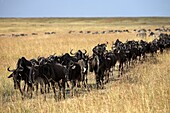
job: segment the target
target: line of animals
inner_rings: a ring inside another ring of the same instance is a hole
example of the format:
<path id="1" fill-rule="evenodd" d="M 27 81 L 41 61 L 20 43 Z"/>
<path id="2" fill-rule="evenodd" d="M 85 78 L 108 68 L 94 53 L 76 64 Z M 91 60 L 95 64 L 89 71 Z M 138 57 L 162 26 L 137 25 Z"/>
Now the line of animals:
<path id="1" fill-rule="evenodd" d="M 166 32 L 170 32 L 170 28 L 165 28 L 163 25 L 161 28 L 157 28 L 153 30 L 156 32 L 151 31 L 151 29 L 146 29 L 148 30 L 144 29 L 135 30 L 137 29 L 132 30 L 135 32 L 136 32 L 136 36 L 138 37 L 142 37 L 143 38 L 147 37 L 147 31 L 148 33 L 148 37 L 157 37 L 161 34 L 159 33 Z M 94 31 L 96 32 L 91 31 L 87 30 L 89 31 L 74 31 L 72 30 L 67 33 L 72 34 L 78 33 L 81 34 L 102 34 L 117 33 L 130 33 L 130 31 L 126 29 L 124 30 L 114 30 L 98 31 Z M 11 35 L 4 34 L 0 34 L 0 37 L 22 37 L 29 36 L 29 34 L 22 33 L 20 34 L 9 34 Z M 45 35 L 50 35 L 55 34 L 57 33 L 53 31 L 51 32 L 44 32 Z M 38 33 L 31 33 L 30 35 L 34 36 L 38 35 Z"/>
<path id="2" fill-rule="evenodd" d="M 46 94 L 49 93 L 51 88 L 53 89 L 55 100 L 59 100 L 63 97 L 65 100 L 66 90 L 66 85 L 70 92 L 70 96 L 74 96 L 74 89 L 80 88 L 84 88 L 89 90 L 88 77 L 89 72 L 95 72 L 96 89 L 103 89 L 105 84 L 109 82 L 109 76 L 114 74 L 115 66 L 117 62 L 118 66 L 118 77 L 121 77 L 126 69 L 133 65 L 137 62 L 143 62 L 147 58 L 147 54 L 151 54 L 153 57 L 159 50 L 161 55 L 165 51 L 163 50 L 170 48 L 170 35 L 166 34 L 160 34 L 159 39 L 155 39 L 151 42 L 147 42 L 142 40 L 138 41 L 130 40 L 132 41 L 121 42 L 118 38 L 114 43 L 110 50 L 106 49 L 108 43 L 99 44 L 95 46 L 92 50 L 93 54 L 90 56 L 88 55 L 86 50 L 79 50 L 73 53 L 73 50 L 70 51 L 70 54 L 66 53 L 60 56 L 52 55 L 46 58 L 44 57 L 39 57 L 36 59 L 27 60 L 25 57 L 21 57 L 17 62 L 16 69 L 10 69 L 9 66 L 7 70 L 12 73 L 7 78 L 13 78 L 14 85 L 14 89 L 19 89 L 23 99 L 26 95 L 32 98 L 34 90 L 37 95 L 40 87 L 41 94 L 44 94 L 44 99 L 46 99 Z M 24 86 L 21 86 L 21 81 L 24 81 Z"/>
<path id="3" fill-rule="evenodd" d="M 21 33 L 19 34 L 9 34 L 11 35 L 5 34 L 0 34 L 0 37 L 25 37 L 30 35 L 35 36 L 39 34 L 37 33 L 25 34 L 26 33 Z M 54 32 L 44 32 L 45 35 L 49 35 L 56 34 L 56 32 L 52 31 Z"/>
<path id="4" fill-rule="evenodd" d="M 67 33 L 71 34 L 75 33 L 86 34 L 102 34 L 115 33 L 123 33 L 124 32 L 129 33 L 129 30 L 125 29 L 127 30 L 113 30 L 101 31 L 102 32 L 96 31 L 95 32 L 89 31 L 70 31 Z"/>

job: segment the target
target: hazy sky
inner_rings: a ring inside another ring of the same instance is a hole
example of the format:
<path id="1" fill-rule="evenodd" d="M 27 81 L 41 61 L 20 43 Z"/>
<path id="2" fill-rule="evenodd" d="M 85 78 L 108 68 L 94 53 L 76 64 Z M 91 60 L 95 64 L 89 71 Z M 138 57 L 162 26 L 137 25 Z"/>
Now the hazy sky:
<path id="1" fill-rule="evenodd" d="M 170 0 L 0 0 L 0 17 L 129 17 L 148 16 L 166 16 L 170 17 Z"/>

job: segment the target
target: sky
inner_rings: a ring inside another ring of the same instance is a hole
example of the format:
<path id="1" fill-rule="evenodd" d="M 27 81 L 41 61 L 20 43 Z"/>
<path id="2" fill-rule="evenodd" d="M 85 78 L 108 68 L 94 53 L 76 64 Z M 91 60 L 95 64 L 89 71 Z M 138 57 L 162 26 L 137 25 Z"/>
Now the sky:
<path id="1" fill-rule="evenodd" d="M 155 16 L 164 17 L 170 17 L 170 0 L 0 0 L 0 17 L 151 17 Z"/>

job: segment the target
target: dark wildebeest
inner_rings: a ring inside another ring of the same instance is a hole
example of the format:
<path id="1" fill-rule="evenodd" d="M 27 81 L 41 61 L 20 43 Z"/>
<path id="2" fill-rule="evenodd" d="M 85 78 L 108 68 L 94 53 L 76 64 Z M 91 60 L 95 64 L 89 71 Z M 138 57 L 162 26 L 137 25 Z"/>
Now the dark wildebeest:
<path id="1" fill-rule="evenodd" d="M 32 33 L 32 35 L 38 35 L 38 33 Z"/>
<path id="2" fill-rule="evenodd" d="M 76 62 L 70 61 L 68 65 L 67 66 L 67 74 L 66 79 L 68 84 L 70 88 L 70 95 L 73 96 L 74 92 L 73 93 L 73 88 L 76 87 L 76 88 L 80 87 L 80 82 L 83 82 L 83 79 L 81 71 L 81 67 L 78 62 Z"/>
<path id="3" fill-rule="evenodd" d="M 9 74 L 11 75 L 7 77 L 10 78 L 12 77 L 14 82 L 14 87 L 16 90 L 18 87 L 22 96 L 23 99 L 23 90 L 25 91 L 26 85 L 28 85 L 27 92 L 28 90 L 28 88 L 32 88 L 32 86 L 29 82 L 29 74 L 30 70 L 26 67 L 28 66 L 32 66 L 31 61 L 26 60 L 25 57 L 23 57 L 18 60 L 16 69 L 12 70 L 11 71 L 8 67 L 8 71 L 12 72 L 12 74 Z M 25 82 L 24 87 L 24 88 L 22 91 L 21 86 L 21 80 L 23 80 Z M 32 97 L 32 94 L 31 95 Z"/>
<path id="4" fill-rule="evenodd" d="M 86 62 L 87 62 L 88 59 L 86 58 L 88 58 L 87 55 L 85 55 L 87 51 L 85 50 L 84 54 L 83 52 L 79 50 L 78 52 L 74 53 L 73 54 L 71 49 L 70 54 L 74 55 L 75 56 L 71 56 L 67 53 L 60 57 L 59 58 L 60 63 L 66 67 L 67 68 L 68 76 L 69 74 L 69 79 L 67 79 L 67 81 L 71 81 L 71 85 L 70 83 L 71 87 L 70 85 L 71 91 L 72 91 L 75 85 L 74 84 L 78 85 L 74 82 L 77 81 L 79 81 L 76 83 L 80 82 L 85 83 L 87 84 L 87 78 L 86 74 L 87 76 L 87 71 L 88 67 L 85 66 L 88 66 Z M 86 86 L 84 83 L 85 86 L 86 88 Z M 77 68 L 74 68 L 75 67 Z"/>
<path id="5" fill-rule="evenodd" d="M 155 34 L 154 32 L 150 32 L 148 36 L 150 37 L 153 36 L 154 38 Z"/>
<path id="6" fill-rule="evenodd" d="M 75 59 L 76 57 L 78 61 L 78 63 L 81 67 L 81 72 L 83 79 L 82 77 L 82 81 L 85 87 L 87 86 L 87 79 L 88 65 L 88 55 L 86 55 L 87 51 L 85 49 L 83 53 L 81 50 L 76 51 L 78 52 L 72 53 L 73 49 L 72 51 L 71 49 L 70 54 L 74 55 Z"/>
<path id="7" fill-rule="evenodd" d="M 117 60 L 117 59 L 116 55 L 112 52 L 106 52 L 108 53 L 104 54 L 105 62 L 105 76 L 106 80 L 105 78 L 105 83 L 109 82 L 109 74 L 112 74 L 113 76 L 113 71 L 114 71 Z"/>
<path id="8" fill-rule="evenodd" d="M 104 72 L 106 68 L 106 62 L 104 56 L 105 51 L 106 53 L 106 48 L 108 43 L 105 44 L 104 42 L 103 44 L 99 44 L 92 49 L 93 53 L 93 54 L 89 59 L 89 66 L 90 72 L 93 72 L 94 71 L 96 79 L 97 90 L 101 85 L 101 88 L 103 88 L 104 78 Z"/>
<path id="9" fill-rule="evenodd" d="M 66 68 L 60 64 L 58 63 L 49 63 L 45 64 L 36 66 L 29 67 L 30 69 L 30 74 L 29 72 L 30 79 L 31 80 L 29 80 L 31 84 L 37 84 L 37 82 L 39 82 L 41 86 L 41 91 L 44 87 L 44 89 L 43 94 L 45 90 L 45 95 L 46 93 L 46 86 L 45 84 L 48 83 L 46 82 L 51 83 L 54 93 L 54 97 L 57 101 L 56 89 L 56 85 L 57 87 L 58 85 L 59 91 L 58 99 L 61 99 L 61 88 L 63 93 L 63 97 L 65 100 L 65 87 L 66 77 L 65 79 L 66 75 Z M 43 86 L 44 85 L 45 85 L 45 87 Z"/>
<path id="10" fill-rule="evenodd" d="M 78 50 L 78 51 L 74 53 L 72 52 L 73 50 L 73 48 L 70 52 L 71 55 L 75 55 L 73 56 L 78 60 L 84 59 L 86 56 L 87 51 L 85 49 L 83 53 L 81 50 Z"/>
<path id="11" fill-rule="evenodd" d="M 70 61 L 77 62 L 78 62 L 77 58 L 74 57 L 69 55 L 70 54 L 66 53 L 65 54 L 59 57 L 58 57 L 60 65 L 61 64 L 67 66 L 68 65 Z"/>
<path id="12" fill-rule="evenodd" d="M 96 81 L 97 89 L 101 88 L 99 87 L 103 88 L 104 80 L 104 75 L 105 67 L 105 63 L 103 61 L 105 60 L 102 56 L 94 55 L 93 56 L 89 58 L 89 71 L 92 72 L 94 71 L 95 75 L 96 79 L 95 77 Z"/>

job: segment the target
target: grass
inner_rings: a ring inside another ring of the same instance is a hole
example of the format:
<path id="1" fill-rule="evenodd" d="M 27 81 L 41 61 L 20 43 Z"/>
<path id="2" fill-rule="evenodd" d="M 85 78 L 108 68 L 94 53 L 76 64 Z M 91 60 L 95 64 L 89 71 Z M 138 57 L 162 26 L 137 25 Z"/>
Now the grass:
<path id="1" fill-rule="evenodd" d="M 84 30 L 99 31 L 113 29 L 127 29 L 131 30 L 141 28 L 154 29 L 163 25 L 169 26 L 169 18 L 123 18 L 119 18 L 111 19 L 113 18 L 85 19 L 54 19 L 0 19 L 0 26 L 1 24 L 0 33 L 10 34 L 11 33 L 29 33 L 36 32 L 40 35 L 35 36 L 19 37 L 15 38 L 9 37 L 0 37 L 0 62 L 1 60 L 0 69 L 0 112 L 5 113 L 33 113 L 31 112 L 40 113 L 48 112 L 57 113 L 80 113 L 84 112 L 91 113 L 99 113 L 103 112 L 112 113 L 168 113 L 170 112 L 170 65 L 170 52 L 168 51 L 164 54 L 153 58 L 142 64 L 137 65 L 125 74 L 121 80 L 113 81 L 106 85 L 104 90 L 97 90 L 93 89 L 89 92 L 85 92 L 77 97 L 71 98 L 67 97 L 67 99 L 56 103 L 51 92 L 47 97 L 47 101 L 44 103 L 42 95 L 36 96 L 34 95 L 33 99 L 29 99 L 21 100 L 20 92 L 13 89 L 13 84 L 12 79 L 8 79 L 7 77 L 10 73 L 6 70 L 8 66 L 15 68 L 18 58 L 24 56 L 28 59 L 35 58 L 39 56 L 48 56 L 55 53 L 58 55 L 68 52 L 72 49 L 75 51 L 79 49 L 86 49 L 91 56 L 93 47 L 99 43 L 109 42 L 108 49 L 110 49 L 113 41 L 114 41 L 118 38 L 123 41 L 130 40 L 139 40 L 141 39 L 136 37 L 134 32 L 129 33 L 111 34 L 100 34 L 96 35 L 88 34 L 68 34 L 69 29 L 77 31 Z M 57 35 L 44 35 L 44 31 L 56 31 Z M 89 80 L 91 84 L 95 84 L 94 76 L 93 74 L 89 74 Z M 147 37 L 146 40 L 153 40 Z M 141 24 L 143 23 L 151 23 L 149 24 Z M 12 32 L 10 29 L 16 30 Z M 39 26 L 43 24 L 44 26 Z"/>

